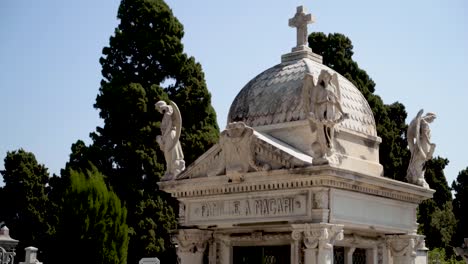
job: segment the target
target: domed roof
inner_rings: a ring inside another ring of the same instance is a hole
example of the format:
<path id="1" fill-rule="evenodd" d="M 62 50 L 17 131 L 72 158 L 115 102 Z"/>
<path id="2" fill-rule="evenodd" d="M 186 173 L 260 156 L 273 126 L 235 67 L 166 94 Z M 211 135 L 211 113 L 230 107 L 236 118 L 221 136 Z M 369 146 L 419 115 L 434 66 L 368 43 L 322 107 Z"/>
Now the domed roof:
<path id="1" fill-rule="evenodd" d="M 303 81 L 306 74 L 309 73 L 313 75 L 316 82 L 321 71 L 325 70 L 332 74 L 337 72 L 328 67 L 307 57 L 296 60 L 284 62 L 266 70 L 258 75 L 245 85 L 236 97 L 231 105 L 228 117 L 228 123 L 232 122 L 241 121 L 252 127 L 276 124 L 302 120 L 306 120 L 306 114 L 304 108 L 302 95 L 303 91 Z M 341 91 L 342 109 L 346 113 L 350 116 L 338 125 L 338 126 L 351 130 L 368 135 L 377 136 L 375 123 L 373 114 L 366 100 L 359 90 L 348 80 L 338 73 L 338 79 Z"/>
<path id="2" fill-rule="evenodd" d="M 366 135 L 377 136 L 375 121 L 371 110 L 366 100 L 359 90 L 348 80 L 332 69 L 322 64 L 321 56 L 314 54 L 307 44 L 307 24 L 314 23 L 314 17 L 310 14 L 306 14 L 304 6 L 299 6 L 295 15 L 289 21 L 289 26 L 297 28 L 297 46 L 293 48 L 291 53 L 283 55 L 281 63 L 266 70 L 247 83 L 234 100 L 230 108 L 228 116 L 228 123 L 241 121 L 252 127 L 264 126 L 303 120 L 307 120 L 304 102 L 304 81 L 306 74 L 312 74 L 315 86 L 321 71 L 326 71 L 331 75 L 337 74 L 338 83 L 341 100 L 340 104 L 343 111 L 348 117 L 338 123 L 338 127 L 348 129 Z"/>
<path id="3" fill-rule="evenodd" d="M 231 105 L 228 117 L 228 123 L 233 122 L 241 121 L 252 127 L 276 124 L 302 120 L 306 120 L 306 115 L 302 96 L 303 92 L 303 84 L 305 75 L 309 73 L 313 75 L 316 82 L 321 71 L 325 70 L 332 74 L 337 72 L 322 64 L 309 53 L 308 56 L 301 56 L 297 59 L 288 60 L 283 57 L 283 62 L 266 70 L 258 75 L 245 85 L 236 97 Z M 350 116 L 337 126 L 367 135 L 377 136 L 375 123 L 373 114 L 366 100 L 359 90 L 348 80 L 344 77 L 338 74 L 338 79 L 341 92 L 342 110 Z"/>

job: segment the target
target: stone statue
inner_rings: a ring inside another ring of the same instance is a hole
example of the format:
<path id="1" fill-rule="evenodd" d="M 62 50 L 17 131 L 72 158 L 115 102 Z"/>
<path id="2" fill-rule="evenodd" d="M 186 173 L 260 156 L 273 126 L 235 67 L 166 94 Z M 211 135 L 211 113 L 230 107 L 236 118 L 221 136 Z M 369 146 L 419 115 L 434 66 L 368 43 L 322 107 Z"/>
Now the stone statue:
<path id="1" fill-rule="evenodd" d="M 163 151 L 166 163 L 166 171 L 162 180 L 172 180 L 185 169 L 185 164 L 183 152 L 179 140 L 181 132 L 182 122 L 180 111 L 174 102 L 170 101 L 170 105 L 168 105 L 163 101 L 158 101 L 155 106 L 160 113 L 164 115 L 160 125 L 161 133 L 156 139 L 162 151 Z"/>
<path id="2" fill-rule="evenodd" d="M 332 75 L 327 70 L 322 70 L 318 78 L 317 84 L 314 83 L 313 75 L 307 73 L 304 80 L 304 88 L 305 108 L 308 113 L 308 119 L 311 126 L 312 130 L 317 132 L 317 141 L 313 144 L 312 148 L 314 152 L 314 156 L 313 164 L 322 164 L 329 163 L 329 157 L 333 155 L 334 147 L 334 143 L 335 125 L 348 118 L 348 114 L 343 112 L 341 105 L 341 96 L 340 87 L 338 81 L 338 77 L 336 73 Z"/>
<path id="3" fill-rule="evenodd" d="M 429 124 L 433 122 L 436 117 L 435 113 L 428 113 L 422 117 L 423 112 L 422 108 L 411 122 L 408 128 L 407 133 L 408 145 L 411 153 L 411 157 L 407 172 L 406 178 L 408 182 L 414 184 L 427 188 L 430 188 L 424 178 L 424 166 L 427 160 L 431 159 L 436 145 L 430 142 L 430 131 Z"/>

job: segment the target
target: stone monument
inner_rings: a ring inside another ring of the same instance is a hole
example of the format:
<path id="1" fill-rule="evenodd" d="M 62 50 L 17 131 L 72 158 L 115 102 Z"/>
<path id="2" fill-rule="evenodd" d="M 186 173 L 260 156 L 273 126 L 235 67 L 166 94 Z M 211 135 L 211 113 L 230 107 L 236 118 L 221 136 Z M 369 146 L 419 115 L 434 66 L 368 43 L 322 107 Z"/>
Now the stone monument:
<path id="1" fill-rule="evenodd" d="M 394 264 L 427 263 L 427 253 L 423 236 L 417 235 L 416 210 L 421 202 L 432 197 L 434 192 L 416 182 L 406 183 L 383 177 L 383 167 L 379 161 L 379 145 L 381 141 L 377 134 L 373 114 L 366 99 L 353 84 L 337 72 L 322 64 L 322 59 L 307 46 L 307 26 L 314 18 L 299 6 L 289 25 L 297 28 L 297 46 L 281 57 L 280 63 L 262 72 L 245 85 L 234 100 L 230 108 L 227 127 L 222 133 L 219 141 L 179 174 L 166 177 L 158 185 L 179 201 L 178 227 L 173 237 L 180 263 L 202 264 L 206 259 L 211 264 L 266 263 L 299 264 L 365 263 Z"/>

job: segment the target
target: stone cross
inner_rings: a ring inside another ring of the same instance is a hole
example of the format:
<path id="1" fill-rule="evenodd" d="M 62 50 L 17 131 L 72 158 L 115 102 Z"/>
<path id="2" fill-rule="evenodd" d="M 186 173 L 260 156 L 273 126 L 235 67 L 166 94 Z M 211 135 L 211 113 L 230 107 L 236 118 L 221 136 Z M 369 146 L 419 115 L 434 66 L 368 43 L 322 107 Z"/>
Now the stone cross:
<path id="1" fill-rule="evenodd" d="M 289 26 L 292 27 L 296 27 L 297 29 L 297 46 L 292 50 L 301 50 L 305 48 L 307 48 L 307 37 L 308 39 L 307 25 L 312 23 L 315 22 L 315 18 L 310 14 L 305 14 L 306 11 L 304 6 L 299 6 L 295 15 L 293 18 L 289 19 Z"/>

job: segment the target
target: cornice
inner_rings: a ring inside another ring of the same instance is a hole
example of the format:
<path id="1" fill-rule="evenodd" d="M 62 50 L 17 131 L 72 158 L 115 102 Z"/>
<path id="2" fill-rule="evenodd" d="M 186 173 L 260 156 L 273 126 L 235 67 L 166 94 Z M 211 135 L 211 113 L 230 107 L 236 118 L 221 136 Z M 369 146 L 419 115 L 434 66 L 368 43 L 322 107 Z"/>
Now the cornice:
<path id="1" fill-rule="evenodd" d="M 244 174 L 243 181 L 236 183 L 229 183 L 227 176 L 206 177 L 189 179 L 167 182 L 160 182 L 159 185 L 161 189 L 171 194 L 175 197 L 181 199 L 199 198 L 205 196 L 213 196 L 240 193 L 263 192 L 283 190 L 291 190 L 306 189 L 317 187 L 323 187 L 347 190 L 418 204 L 424 200 L 432 197 L 434 190 L 427 189 L 414 185 L 382 177 L 371 176 L 345 170 L 328 165 L 303 168 L 278 170 L 270 171 L 253 172 Z"/>

